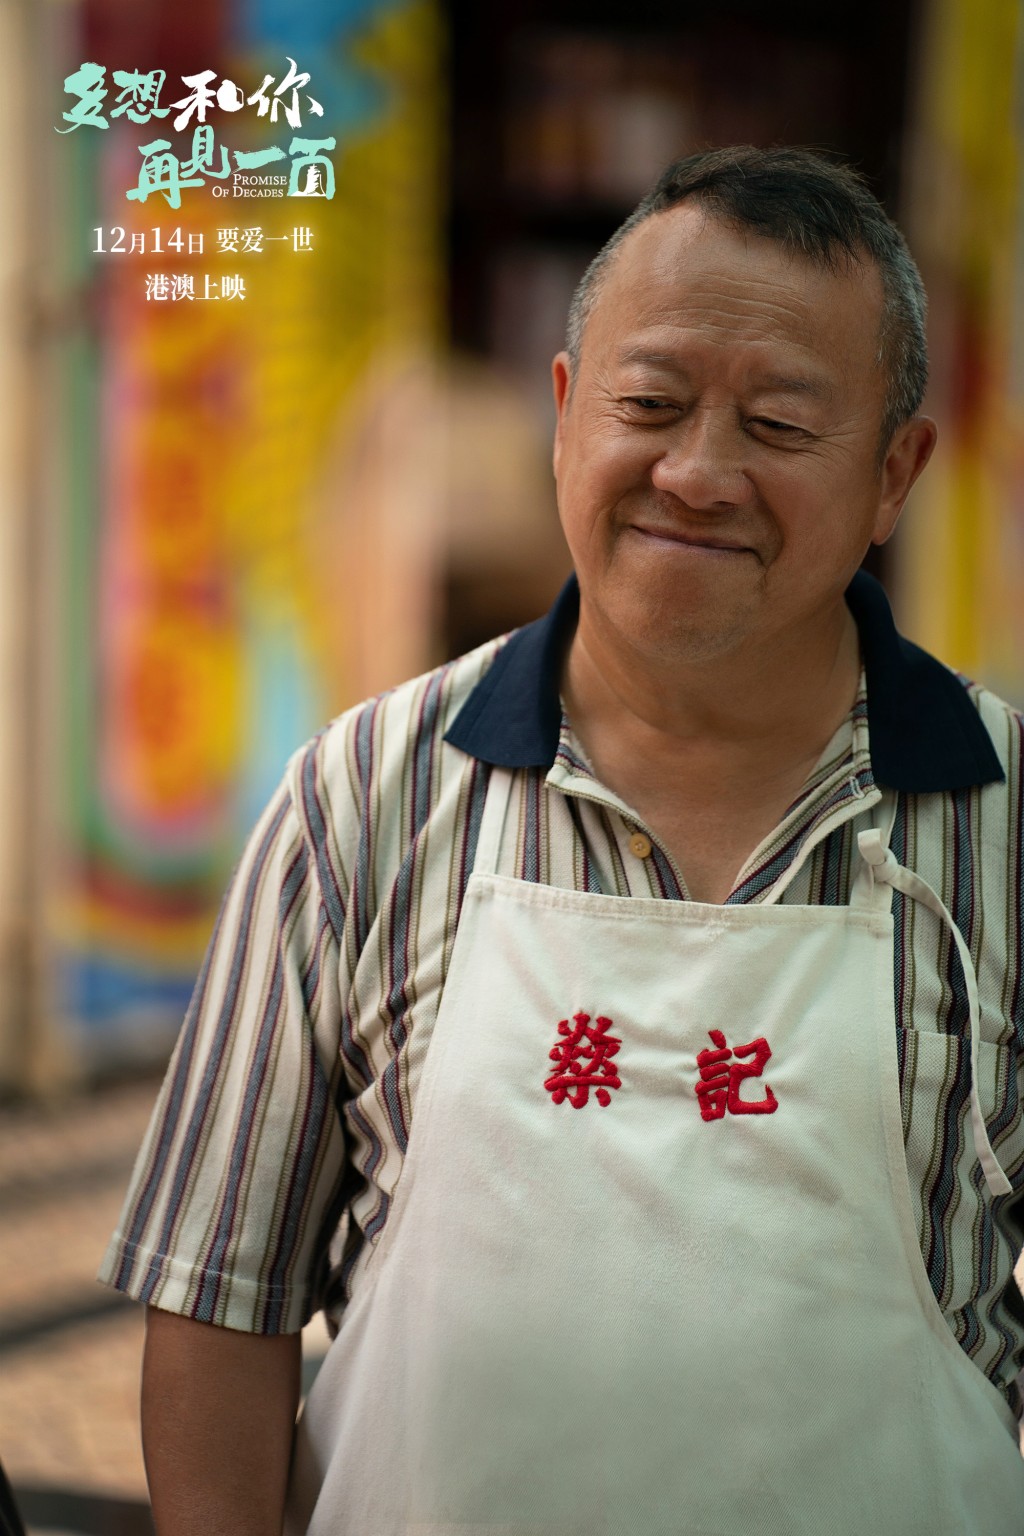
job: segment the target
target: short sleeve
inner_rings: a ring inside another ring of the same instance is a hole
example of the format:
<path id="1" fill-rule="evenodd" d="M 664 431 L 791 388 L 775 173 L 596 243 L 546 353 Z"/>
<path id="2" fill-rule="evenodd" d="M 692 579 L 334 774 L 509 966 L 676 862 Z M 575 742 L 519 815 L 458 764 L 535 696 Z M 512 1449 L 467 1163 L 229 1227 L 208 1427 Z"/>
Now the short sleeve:
<path id="1" fill-rule="evenodd" d="M 340 1010 L 338 893 L 325 905 L 315 855 L 289 785 L 301 783 L 301 765 L 287 776 L 254 830 L 231 882 L 134 1172 L 116 1232 L 104 1258 L 100 1280 L 149 1305 L 239 1330 L 271 1334 L 300 1330 L 319 1304 L 330 1239 L 339 1221 L 346 1160 L 344 1133 L 338 1111 Z"/>

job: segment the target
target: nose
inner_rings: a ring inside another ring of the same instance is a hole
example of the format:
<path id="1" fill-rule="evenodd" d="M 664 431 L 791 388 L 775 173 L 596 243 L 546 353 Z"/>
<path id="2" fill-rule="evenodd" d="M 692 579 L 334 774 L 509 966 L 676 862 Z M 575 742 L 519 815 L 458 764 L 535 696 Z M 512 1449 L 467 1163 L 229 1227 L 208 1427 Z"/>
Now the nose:
<path id="1" fill-rule="evenodd" d="M 692 508 L 710 510 L 744 505 L 753 497 L 753 488 L 744 466 L 745 441 L 741 427 L 725 408 L 693 409 L 661 440 L 664 450 L 652 467 L 651 478 L 656 488 L 670 493 Z"/>

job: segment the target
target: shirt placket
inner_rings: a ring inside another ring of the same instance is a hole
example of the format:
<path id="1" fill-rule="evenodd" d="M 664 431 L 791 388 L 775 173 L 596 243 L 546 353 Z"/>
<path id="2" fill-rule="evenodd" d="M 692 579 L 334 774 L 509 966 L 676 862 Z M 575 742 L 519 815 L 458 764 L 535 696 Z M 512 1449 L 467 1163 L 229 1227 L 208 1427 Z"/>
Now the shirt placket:
<path id="1" fill-rule="evenodd" d="M 819 809 L 809 818 L 802 836 L 796 838 L 783 865 L 768 886 L 754 890 L 744 902 L 769 902 L 788 887 L 817 847 L 838 828 L 874 806 L 881 795 L 870 774 L 863 678 L 861 689 L 851 715 L 852 722 L 850 751 L 826 780 L 799 796 L 780 824 L 753 851 L 736 876 L 731 894 L 749 882 L 760 864 L 768 861 L 772 845 L 782 840 L 787 824 L 797 825 L 807 813 L 809 802 L 819 802 Z M 606 812 L 623 864 L 628 868 L 629 860 L 647 860 L 659 855 L 671 872 L 682 899 L 690 899 L 678 861 L 641 816 L 593 775 L 573 734 L 571 725 L 563 710 L 559 751 L 545 781 L 550 790 L 598 806 Z M 593 861 L 593 850 L 586 850 Z"/>

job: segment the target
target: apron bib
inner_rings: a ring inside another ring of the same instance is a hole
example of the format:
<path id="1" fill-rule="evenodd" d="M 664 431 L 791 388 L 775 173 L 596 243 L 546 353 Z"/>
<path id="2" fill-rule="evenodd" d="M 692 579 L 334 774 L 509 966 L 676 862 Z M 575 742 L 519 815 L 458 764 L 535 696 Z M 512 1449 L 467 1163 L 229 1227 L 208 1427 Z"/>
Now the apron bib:
<path id="1" fill-rule="evenodd" d="M 510 778 L 493 769 L 479 845 L 416 1104 L 408 1152 L 391 1213 L 309 1397 L 297 1430 L 287 1530 L 321 1536 L 890 1536 L 1020 1536 L 1024 1531 L 1024 1467 L 1009 1406 L 957 1345 L 931 1290 L 914 1227 L 901 1128 L 893 992 L 892 885 L 933 906 L 939 899 L 887 851 L 888 825 L 860 834 L 862 864 L 848 908 L 777 905 L 726 906 L 590 895 L 521 882 L 494 874 Z M 975 1093 L 971 1107 L 978 1151 L 991 1188 L 1009 1187 L 989 1147 Z"/>

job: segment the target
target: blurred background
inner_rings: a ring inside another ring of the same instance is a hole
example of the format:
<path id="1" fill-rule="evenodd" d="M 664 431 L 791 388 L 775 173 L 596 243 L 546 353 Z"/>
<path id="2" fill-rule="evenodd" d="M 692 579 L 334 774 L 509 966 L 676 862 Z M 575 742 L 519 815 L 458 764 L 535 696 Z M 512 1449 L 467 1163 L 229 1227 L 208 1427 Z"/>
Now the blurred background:
<path id="1" fill-rule="evenodd" d="M 247 831 L 294 748 L 340 709 L 542 612 L 569 569 L 552 499 L 549 365 L 581 270 L 669 160 L 708 143 L 800 143 L 837 151 L 858 166 L 905 230 L 930 290 L 933 372 L 928 407 L 941 423 L 941 446 L 892 544 L 873 558 L 904 628 L 946 661 L 1024 705 L 1024 207 L 1020 0 L 859 0 L 856 4 L 569 0 L 0 0 L 0 929 L 0 1451 L 35 1530 L 145 1530 L 144 1483 L 134 1424 L 140 1318 L 90 1284 L 228 875 Z M 242 196 L 236 155 L 263 157 L 251 176 L 293 176 L 294 196 Z M 209 111 L 188 101 L 207 80 Z M 310 1371 L 324 1341 L 310 1331 Z"/>

